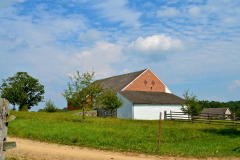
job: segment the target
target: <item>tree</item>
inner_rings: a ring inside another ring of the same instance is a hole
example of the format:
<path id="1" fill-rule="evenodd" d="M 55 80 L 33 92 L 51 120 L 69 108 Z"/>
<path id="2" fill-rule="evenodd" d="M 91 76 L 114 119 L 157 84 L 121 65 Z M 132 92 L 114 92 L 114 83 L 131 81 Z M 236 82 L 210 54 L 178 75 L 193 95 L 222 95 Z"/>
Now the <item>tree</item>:
<path id="1" fill-rule="evenodd" d="M 44 86 L 39 83 L 38 79 L 36 79 L 32 77 L 26 72 L 18 72 L 12 77 L 8 77 L 8 79 L 4 80 L 3 78 L 3 82 L 1 86 L 0 85 L 1 94 L 1 98 L 6 98 L 14 107 L 15 109 L 15 105 L 18 105 L 20 110 L 26 105 L 28 109 L 30 109 L 35 105 L 36 105 L 44 99 L 43 94 L 45 93 L 44 88 Z"/>
<path id="2" fill-rule="evenodd" d="M 1 98 L 2 96 L 2 98 L 6 97 L 4 98 L 8 99 L 9 103 L 13 105 L 14 106 L 13 110 L 16 110 L 15 105 L 17 105 L 17 104 L 23 93 L 22 88 L 17 87 L 17 84 L 13 83 L 12 85 L 8 86 L 7 87 L 7 83 L 2 83 L 4 84 L 0 87 L 5 89 L 0 91 L 2 92 Z"/>
<path id="3" fill-rule="evenodd" d="M 225 106 L 220 102 L 216 101 L 212 101 L 208 104 L 210 104 L 210 108 L 223 108 Z"/>
<path id="4" fill-rule="evenodd" d="M 50 101 L 52 100 L 50 99 L 46 101 L 45 104 L 43 111 L 46 112 L 51 112 L 49 113 L 57 112 L 59 109 L 55 106 L 54 102 Z"/>
<path id="5" fill-rule="evenodd" d="M 202 109 L 201 105 L 198 102 L 197 96 L 192 93 L 190 96 L 187 89 L 183 95 L 185 99 L 185 104 L 183 105 L 182 106 L 181 110 L 187 112 L 188 114 L 195 115 L 199 115 L 201 113 Z"/>
<path id="6" fill-rule="evenodd" d="M 104 105 L 108 110 L 111 109 L 111 117 L 113 117 L 113 113 L 112 115 L 113 109 L 116 109 L 122 106 L 124 103 L 122 99 L 118 97 L 116 92 L 109 88 L 110 89 L 108 89 L 99 96 L 98 96 L 97 100 L 98 99 L 100 105 Z"/>
<path id="7" fill-rule="evenodd" d="M 94 103 L 93 99 L 97 97 L 96 96 L 102 92 L 102 85 L 101 83 L 95 84 L 97 83 L 93 82 L 94 74 L 95 73 L 94 71 L 90 72 L 85 72 L 87 73 L 80 74 L 78 70 L 77 69 L 77 73 L 69 76 L 71 82 L 68 82 L 68 89 L 65 89 L 63 93 L 62 94 L 71 105 L 76 108 L 80 108 L 83 109 L 83 121 L 85 120 L 84 113 L 84 109 L 87 108 L 91 108 L 94 104 Z"/>
<path id="8" fill-rule="evenodd" d="M 203 101 L 198 101 L 199 105 L 203 108 L 201 109 L 206 108 L 210 108 L 210 104 L 208 103 L 211 103 L 207 100 L 201 100 Z"/>

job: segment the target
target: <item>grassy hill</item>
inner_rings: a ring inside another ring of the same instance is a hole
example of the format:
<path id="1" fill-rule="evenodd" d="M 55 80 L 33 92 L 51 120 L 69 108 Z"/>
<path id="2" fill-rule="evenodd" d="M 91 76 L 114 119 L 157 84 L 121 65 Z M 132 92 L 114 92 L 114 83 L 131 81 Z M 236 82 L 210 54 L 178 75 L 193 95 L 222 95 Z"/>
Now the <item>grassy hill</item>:
<path id="1" fill-rule="evenodd" d="M 148 154 L 194 157 L 240 157 L 240 128 L 234 129 L 232 127 L 208 125 L 208 124 L 195 123 L 170 121 L 162 121 L 162 127 L 161 150 L 158 150 L 158 133 L 159 121 L 127 120 L 108 118 L 90 117 L 86 117 L 86 122 L 82 122 L 82 117 L 63 112 L 58 113 L 30 112 L 15 112 L 16 119 L 9 123 L 9 128 L 8 135 L 17 137 L 46 142 L 92 148 L 125 152 L 132 152 Z"/>

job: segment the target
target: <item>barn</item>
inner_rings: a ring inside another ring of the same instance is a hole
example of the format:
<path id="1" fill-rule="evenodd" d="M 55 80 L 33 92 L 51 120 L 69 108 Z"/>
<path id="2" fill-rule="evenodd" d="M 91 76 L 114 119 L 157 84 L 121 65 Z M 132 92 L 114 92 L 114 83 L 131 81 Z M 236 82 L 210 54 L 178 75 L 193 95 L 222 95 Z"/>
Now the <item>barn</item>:
<path id="1" fill-rule="evenodd" d="M 117 92 L 118 97 L 122 98 L 124 102 L 123 106 L 117 109 L 117 118 L 128 119 L 150 120 L 154 120 L 159 119 L 159 113 L 164 111 L 171 112 L 170 111 L 180 112 L 181 104 L 185 104 L 185 100 L 173 94 L 165 84 L 148 68 L 140 71 L 125 74 L 111 77 L 95 81 L 103 84 L 103 90 L 110 88 Z"/>
<path id="2" fill-rule="evenodd" d="M 217 118 L 222 117 L 222 118 L 224 117 L 229 120 L 231 119 L 231 112 L 229 108 L 203 108 L 202 113 L 201 111 L 201 116 L 207 116 L 211 115 L 211 117 L 213 117 Z"/>

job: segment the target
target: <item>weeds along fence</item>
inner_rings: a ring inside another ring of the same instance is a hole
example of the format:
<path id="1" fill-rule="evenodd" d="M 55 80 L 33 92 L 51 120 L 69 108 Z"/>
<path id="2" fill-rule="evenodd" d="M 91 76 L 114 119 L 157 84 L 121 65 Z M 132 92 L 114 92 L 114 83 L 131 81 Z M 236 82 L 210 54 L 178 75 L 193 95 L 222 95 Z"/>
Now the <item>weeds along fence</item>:
<path id="1" fill-rule="evenodd" d="M 10 111 L 9 108 L 9 103 L 6 99 L 2 98 L 0 101 L 0 160 L 4 160 L 5 158 L 5 151 L 8 149 L 15 148 L 16 146 L 16 142 L 7 142 L 7 137 L 8 123 L 16 118 L 12 115 L 13 116 L 9 116 Z"/>
<path id="2" fill-rule="evenodd" d="M 182 122 L 202 123 L 217 125 L 223 125 L 232 126 L 237 127 L 235 126 L 240 126 L 240 117 L 236 116 L 235 113 L 231 114 L 210 114 L 212 113 L 198 115 L 196 116 L 191 115 L 186 112 L 174 112 L 170 111 L 169 115 L 165 110 L 164 115 L 164 119 L 167 120 L 174 120 Z"/>

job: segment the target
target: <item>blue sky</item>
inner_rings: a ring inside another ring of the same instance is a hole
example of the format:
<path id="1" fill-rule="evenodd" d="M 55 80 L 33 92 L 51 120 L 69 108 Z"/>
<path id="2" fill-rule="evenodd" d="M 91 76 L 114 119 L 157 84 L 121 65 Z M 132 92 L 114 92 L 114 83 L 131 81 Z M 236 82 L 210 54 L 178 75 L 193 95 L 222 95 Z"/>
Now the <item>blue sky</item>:
<path id="1" fill-rule="evenodd" d="M 75 73 L 77 69 L 82 73 L 90 71 L 94 68 L 96 79 L 127 73 L 149 68 L 164 82 L 173 93 L 181 97 L 186 89 L 197 95 L 199 100 L 210 100 L 225 102 L 232 100 L 240 100 L 240 1 L 232 0 L 154 0 L 150 1 L 140 0 L 123 0 L 119 1 L 111 0 L 58 0 L 54 1 L 48 0 L 9 0 L 0 2 L 0 78 L 5 79 L 20 71 L 28 72 L 33 77 L 38 79 L 45 87 L 45 99 L 51 98 L 58 107 L 62 108 L 67 106 L 66 101 L 60 93 L 67 88 L 68 74 Z M 34 106 L 32 110 L 43 108 L 44 103 L 39 103 L 38 107 Z"/>

